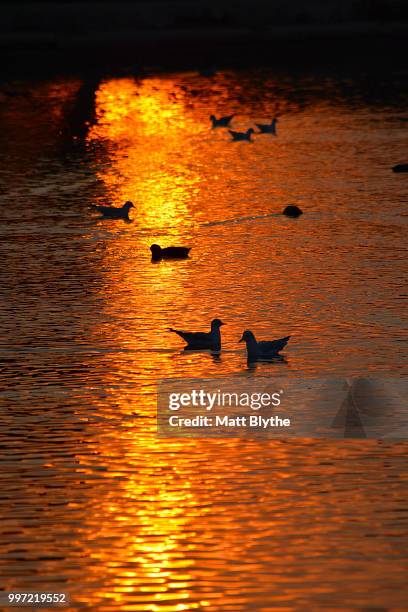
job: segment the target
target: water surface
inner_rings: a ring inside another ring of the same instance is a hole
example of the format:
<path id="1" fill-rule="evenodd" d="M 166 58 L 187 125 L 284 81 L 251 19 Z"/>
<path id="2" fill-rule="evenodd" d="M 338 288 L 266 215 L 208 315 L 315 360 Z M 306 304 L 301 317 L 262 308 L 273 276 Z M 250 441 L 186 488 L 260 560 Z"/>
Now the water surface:
<path id="1" fill-rule="evenodd" d="M 105 79 L 95 83 L 72 78 L 13 84 L 23 95 L 0 101 L 0 254 L 0 350 L 1 535 L 0 580 L 6 589 L 58 589 L 70 592 L 74 609 L 152 611 L 204 610 L 219 611 L 320 609 L 403 610 L 406 603 L 403 535 L 406 528 L 406 445 L 377 441 L 158 440 L 155 433 L 156 380 L 168 377 L 307 377 L 365 375 L 406 376 L 406 177 L 389 171 L 393 164 L 406 161 L 406 125 L 398 75 L 331 78 L 321 76 L 276 74 L 262 70 L 250 72 L 223 72 L 208 80 L 193 73 Z M 204 330 L 214 316 L 224 319 L 222 355 L 183 353 L 180 338 L 165 331 L 169 326 Z M 239 338 L 246 327 L 266 339 L 292 334 L 283 361 L 248 368 Z M 210 130 L 209 116 L 234 113 L 233 129 L 243 129 L 279 114 L 278 136 L 255 135 L 253 143 L 232 143 L 226 130 Z M 127 199 L 135 202 L 131 223 L 102 221 L 89 207 L 96 203 L 120 205 Z M 153 243 L 192 246 L 191 257 L 187 261 L 151 263 L 149 246 Z M 306 213 L 296 221 L 279 214 L 288 203 L 297 203 Z M 89 106 L 96 86 L 96 108 Z"/>

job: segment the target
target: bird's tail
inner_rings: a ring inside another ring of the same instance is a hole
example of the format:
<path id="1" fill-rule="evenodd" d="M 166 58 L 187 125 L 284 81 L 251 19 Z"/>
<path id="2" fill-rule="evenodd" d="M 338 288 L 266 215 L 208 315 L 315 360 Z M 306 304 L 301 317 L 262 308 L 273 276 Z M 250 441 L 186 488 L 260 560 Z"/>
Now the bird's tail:
<path id="1" fill-rule="evenodd" d="M 184 339 L 184 333 L 183 331 L 172 328 L 168 328 L 168 331 L 174 333 L 175 333 L 180 336 L 180 337 Z"/>

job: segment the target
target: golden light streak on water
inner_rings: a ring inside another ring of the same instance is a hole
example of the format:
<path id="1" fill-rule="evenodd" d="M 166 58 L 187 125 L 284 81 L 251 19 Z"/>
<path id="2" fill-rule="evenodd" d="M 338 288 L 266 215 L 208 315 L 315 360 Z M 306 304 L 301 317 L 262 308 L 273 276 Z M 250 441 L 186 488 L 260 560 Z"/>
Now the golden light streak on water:
<path id="1" fill-rule="evenodd" d="M 129 199 L 137 203 L 135 214 L 139 223 L 145 227 L 165 227 L 185 224 L 189 217 L 189 199 L 199 191 L 200 176 L 183 162 L 182 152 L 186 145 L 185 140 L 195 128 L 195 121 L 182 102 L 169 96 L 174 89 L 174 82 L 167 80 L 164 86 L 160 79 L 150 78 L 139 83 L 131 79 L 108 80 L 102 83 L 97 94 L 97 124 L 90 129 L 89 140 L 101 140 L 108 143 L 110 162 L 97 176 L 105 183 L 107 193 L 111 194 L 113 202 L 118 205 Z"/>
<path id="2" fill-rule="evenodd" d="M 155 437 L 156 381 L 162 377 L 262 379 L 269 376 L 310 377 L 363 374 L 406 375 L 402 303 L 406 265 L 404 177 L 394 175 L 389 168 L 406 153 L 401 110 L 393 99 L 380 101 L 370 93 L 340 96 L 341 87 L 319 76 L 289 79 L 261 72 L 223 73 L 205 81 L 197 75 L 107 79 L 98 86 L 96 116 L 85 141 L 65 137 L 70 107 L 84 83 L 68 79 L 32 85 L 32 98 L 19 98 L 0 108 L 2 222 L 0 228 L 2 261 L 0 314 L 1 370 L 0 444 L 5 456 L 1 477 L 0 574 L 6 588 L 66 588 L 75 603 L 71 610 L 175 612 L 208 608 L 212 612 L 282 609 L 403 609 L 405 583 L 403 534 L 406 527 L 406 445 L 362 440 L 328 441 L 168 440 Z M 262 340 L 292 334 L 284 362 L 248 368 L 239 338 L 244 328 L 252 328 Z M 183 353 L 183 341 L 166 331 L 169 326 L 204 331 L 215 315 L 224 320 L 222 353 L 218 359 L 206 353 Z M 231 143 L 226 130 L 210 130 L 209 115 L 236 112 L 232 127 L 242 129 L 271 118 L 279 100 L 281 113 L 277 137 L 256 135 L 253 143 Z M 120 204 L 133 199 L 132 223 L 102 221 L 89 209 L 92 203 Z M 151 263 L 149 247 L 152 243 L 192 246 L 191 257 L 187 261 Z M 289 220 L 280 214 L 284 205 L 294 202 L 306 210 L 301 220 Z"/>

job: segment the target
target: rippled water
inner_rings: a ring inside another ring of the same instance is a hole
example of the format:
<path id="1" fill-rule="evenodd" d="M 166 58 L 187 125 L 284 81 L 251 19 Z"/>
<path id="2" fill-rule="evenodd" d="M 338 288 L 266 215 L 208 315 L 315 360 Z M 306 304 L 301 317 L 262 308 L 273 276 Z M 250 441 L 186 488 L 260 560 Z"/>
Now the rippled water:
<path id="1" fill-rule="evenodd" d="M 374 373 L 392 377 L 407 375 L 404 299 L 406 295 L 406 177 L 391 173 L 391 165 L 406 161 L 406 117 L 396 74 L 383 83 L 378 76 L 356 80 L 253 72 L 221 73 L 210 79 L 191 74 L 83 81 L 68 79 L 13 84 L 19 95 L 0 101 L 0 257 L 0 361 L 1 522 L 0 583 L 5 588 L 66 590 L 72 596 L 72 609 L 152 611 L 202 610 L 219 611 L 319 609 L 404 610 L 406 601 L 404 528 L 406 524 L 406 445 L 372 441 L 163 440 L 155 437 L 156 381 L 160 377 L 287 376 L 312 377 Z M 180 338 L 165 331 L 170 326 L 204 330 L 214 316 L 225 320 L 221 358 L 204 353 L 183 353 Z M 248 368 L 239 338 L 244 328 L 252 328 L 261 339 L 293 334 L 282 361 Z M 225 130 L 210 130 L 208 116 L 235 113 L 233 128 L 241 130 L 279 114 L 278 136 L 256 135 L 253 143 L 231 143 Z M 89 207 L 94 203 L 120 204 L 129 199 L 135 202 L 131 223 L 102 221 Z M 150 263 L 151 243 L 191 245 L 191 257 L 187 261 Z M 306 213 L 296 221 L 279 213 L 289 203 L 297 203 Z M 96 109 L 89 104 L 96 87 Z"/>

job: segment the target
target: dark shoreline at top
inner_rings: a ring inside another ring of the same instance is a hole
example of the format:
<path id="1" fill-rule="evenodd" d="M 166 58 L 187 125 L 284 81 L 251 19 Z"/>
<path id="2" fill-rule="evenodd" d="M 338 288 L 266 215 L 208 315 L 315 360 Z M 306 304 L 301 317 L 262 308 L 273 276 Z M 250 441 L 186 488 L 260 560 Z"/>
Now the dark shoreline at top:
<path id="1" fill-rule="evenodd" d="M 162 30 L 125 30 L 67 35 L 21 33 L 10 36 L 0 35 L 0 48 L 3 58 L 3 79 L 39 77 L 56 74 L 100 74 L 123 75 L 203 69 L 214 66 L 220 69 L 262 67 L 270 67 L 278 72 L 288 70 L 320 70 L 338 72 L 363 69 L 367 66 L 405 68 L 408 24 L 382 24 L 360 22 L 328 25 L 290 26 L 259 29 L 247 28 L 189 28 Z"/>

